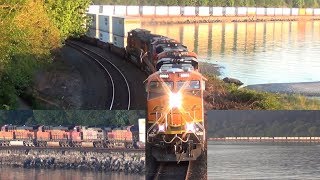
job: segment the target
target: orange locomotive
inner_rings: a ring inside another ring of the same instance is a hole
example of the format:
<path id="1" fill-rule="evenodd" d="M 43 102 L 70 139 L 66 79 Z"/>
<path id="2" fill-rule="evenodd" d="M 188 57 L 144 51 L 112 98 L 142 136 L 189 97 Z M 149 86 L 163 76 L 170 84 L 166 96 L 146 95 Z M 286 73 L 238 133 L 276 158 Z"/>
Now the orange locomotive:
<path id="1" fill-rule="evenodd" d="M 203 104 L 203 91 L 205 87 L 205 79 L 198 71 L 198 62 L 196 54 L 188 51 L 187 47 L 170 38 L 152 34 L 148 31 L 139 29 L 128 32 L 128 45 L 126 48 L 127 58 L 136 64 L 150 74 L 147 80 L 146 86 L 147 94 L 147 142 L 152 151 L 152 155 L 159 161 L 186 161 L 195 160 L 203 153 L 205 141 L 205 136 Z"/>

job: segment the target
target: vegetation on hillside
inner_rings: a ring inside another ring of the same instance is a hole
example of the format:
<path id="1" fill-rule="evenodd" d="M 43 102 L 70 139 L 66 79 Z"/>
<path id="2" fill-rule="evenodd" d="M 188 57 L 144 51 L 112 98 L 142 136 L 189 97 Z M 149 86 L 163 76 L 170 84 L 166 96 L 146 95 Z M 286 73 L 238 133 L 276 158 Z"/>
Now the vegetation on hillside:
<path id="1" fill-rule="evenodd" d="M 89 0 L 50 0 L 46 1 L 38 0 L 0 0 L 0 58 L 0 109 L 11 109 L 17 107 L 17 97 L 22 95 L 26 89 L 31 85 L 33 76 L 36 70 L 52 61 L 52 52 L 61 46 L 62 42 L 69 36 L 77 36 L 85 32 L 85 28 L 83 24 L 85 16 L 83 14 L 90 2 Z"/>
<path id="2" fill-rule="evenodd" d="M 320 0 L 151 0 L 153 1 L 147 0 L 93 0 L 94 4 L 101 5 L 157 5 L 180 6 L 211 6 L 234 7 L 291 7 L 295 7 L 299 8 L 312 7 L 317 8 L 320 4 Z"/>
<path id="3" fill-rule="evenodd" d="M 239 89 L 236 85 L 224 83 L 223 81 L 214 76 L 210 75 L 205 75 L 208 79 L 204 96 L 205 102 L 205 106 L 207 110 L 225 110 L 229 109 L 248 110 L 252 109 L 257 110 L 313 110 L 320 109 L 320 101 L 315 99 L 311 99 L 304 96 L 296 95 L 290 95 L 262 92 L 246 89 L 245 88 Z"/>
<path id="4" fill-rule="evenodd" d="M 208 137 L 276 137 L 283 136 L 285 137 L 298 136 L 302 137 L 303 136 L 311 137 L 309 136 L 320 136 L 320 111 L 234 111 L 231 110 L 227 111 L 212 111 L 207 113 L 208 125 Z"/>
<path id="5" fill-rule="evenodd" d="M 115 111 L 103 111 L 89 110 L 85 111 L 73 110 L 68 111 L 54 110 L 33 110 L 35 111 L 27 110 L 24 111 L 0 111 L 0 126 L 5 124 L 24 125 L 51 125 L 55 126 L 62 125 L 73 125 L 96 126 L 116 126 L 116 127 L 128 125 L 137 124 L 139 118 L 145 118 L 145 111 L 121 111 L 123 110 Z"/>

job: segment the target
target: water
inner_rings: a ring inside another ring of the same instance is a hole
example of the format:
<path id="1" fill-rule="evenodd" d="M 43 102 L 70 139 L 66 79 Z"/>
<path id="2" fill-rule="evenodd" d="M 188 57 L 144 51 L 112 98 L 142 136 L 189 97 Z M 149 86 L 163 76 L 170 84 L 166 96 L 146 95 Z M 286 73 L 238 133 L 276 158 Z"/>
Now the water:
<path id="1" fill-rule="evenodd" d="M 115 180 L 143 180 L 146 178 L 142 175 L 126 175 L 123 173 L 112 173 L 94 172 L 90 171 L 70 170 L 62 170 L 40 169 L 26 169 L 20 168 L 4 167 L 0 167 L 0 180 L 28 180 L 32 179 L 37 180 L 99 180 L 101 179 L 106 180 L 110 179 Z"/>
<path id="2" fill-rule="evenodd" d="M 319 54 L 320 50 L 320 21 L 310 21 L 304 22 L 252 22 L 230 23 L 194 24 L 160 25 L 144 25 L 143 28 L 150 30 L 154 33 L 168 36 L 177 40 L 188 46 L 188 48 L 198 54 L 201 61 L 217 64 L 222 67 L 222 77 L 231 77 L 239 79 L 247 85 L 266 83 L 312 82 L 313 81 L 320 81 L 320 58 Z"/>
<path id="3" fill-rule="evenodd" d="M 301 145 L 293 144 L 289 145 L 283 144 L 284 145 L 260 144 L 237 144 L 230 145 L 222 143 L 218 144 L 208 143 L 208 179 L 284 179 L 320 179 L 320 161 L 319 157 L 320 153 L 320 145 Z"/>

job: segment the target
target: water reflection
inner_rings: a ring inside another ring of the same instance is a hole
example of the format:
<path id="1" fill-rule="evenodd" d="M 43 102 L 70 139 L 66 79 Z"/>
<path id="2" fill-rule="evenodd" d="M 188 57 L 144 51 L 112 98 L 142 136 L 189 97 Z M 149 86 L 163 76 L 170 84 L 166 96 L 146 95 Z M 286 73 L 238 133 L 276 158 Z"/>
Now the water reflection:
<path id="1" fill-rule="evenodd" d="M 85 179 L 86 180 L 115 179 L 132 180 L 143 180 L 145 179 L 144 175 L 131 174 L 127 175 L 123 173 L 110 173 L 98 172 L 88 171 L 72 170 L 50 169 L 28 169 L 8 167 L 0 167 L 0 179 L 3 180 L 13 180 L 17 179 L 22 180 L 28 180 L 32 179 L 37 180 L 81 180 Z"/>
<path id="2" fill-rule="evenodd" d="M 258 22 L 195 24 L 161 25 L 144 25 L 143 28 L 149 29 L 154 33 L 168 36 L 178 40 L 187 46 L 191 50 L 197 53 L 202 61 L 216 63 L 224 67 L 222 70 L 223 76 L 228 76 L 240 79 L 246 84 L 293 82 L 320 81 L 320 65 L 318 52 L 320 52 L 320 21 L 295 21 L 293 22 Z"/>

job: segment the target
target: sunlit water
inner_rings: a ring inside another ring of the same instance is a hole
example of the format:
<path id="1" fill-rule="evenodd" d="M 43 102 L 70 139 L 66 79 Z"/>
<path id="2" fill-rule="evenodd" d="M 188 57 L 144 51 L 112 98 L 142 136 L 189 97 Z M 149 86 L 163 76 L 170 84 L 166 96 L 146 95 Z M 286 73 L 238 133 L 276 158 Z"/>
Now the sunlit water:
<path id="1" fill-rule="evenodd" d="M 320 21 L 309 21 L 305 22 L 255 22 L 196 24 L 153 25 L 144 25 L 143 27 L 157 34 L 165 35 L 180 41 L 199 55 L 200 60 L 203 61 L 217 64 L 222 67 L 222 77 L 231 77 L 239 79 L 247 85 L 255 84 L 268 83 L 308 82 L 315 81 L 320 81 Z"/>
<path id="2" fill-rule="evenodd" d="M 208 179 L 320 179 L 320 145 L 305 145 L 293 144 L 289 145 L 283 144 L 271 145 L 273 144 L 254 144 L 250 145 L 242 144 L 216 144 L 208 143 Z"/>
<path id="3" fill-rule="evenodd" d="M 41 169 L 28 169 L 18 168 L 4 167 L 0 167 L 0 180 L 32 180 L 30 179 L 38 180 L 105 180 L 110 179 L 115 180 L 119 179 L 124 180 L 144 180 L 146 176 L 142 175 L 133 175 L 131 174 L 127 175 L 123 173 L 109 173 L 89 171 L 71 170 L 63 170 Z"/>

